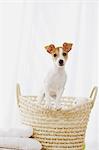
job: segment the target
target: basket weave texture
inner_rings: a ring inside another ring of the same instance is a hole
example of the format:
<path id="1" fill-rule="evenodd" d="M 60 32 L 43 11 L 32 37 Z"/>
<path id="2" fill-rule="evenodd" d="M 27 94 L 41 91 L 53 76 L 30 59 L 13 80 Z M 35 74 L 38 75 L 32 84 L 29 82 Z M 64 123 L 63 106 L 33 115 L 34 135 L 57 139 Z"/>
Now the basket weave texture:
<path id="1" fill-rule="evenodd" d="M 97 91 L 97 87 L 94 87 L 89 98 L 87 98 L 87 102 L 83 104 L 77 106 L 70 109 L 70 108 L 66 110 L 51 110 L 46 108 L 42 106 L 37 103 L 37 96 L 22 96 L 21 94 L 19 85 L 17 85 L 17 100 L 21 117 L 22 123 L 28 125 L 32 126 L 34 130 L 33 137 L 37 139 L 42 145 L 44 150 L 83 150 L 83 146 L 85 143 L 85 136 L 89 115 L 93 106 L 96 97 Z M 65 101 L 69 103 L 73 102 L 76 98 L 74 97 L 62 97 L 61 101 Z"/>

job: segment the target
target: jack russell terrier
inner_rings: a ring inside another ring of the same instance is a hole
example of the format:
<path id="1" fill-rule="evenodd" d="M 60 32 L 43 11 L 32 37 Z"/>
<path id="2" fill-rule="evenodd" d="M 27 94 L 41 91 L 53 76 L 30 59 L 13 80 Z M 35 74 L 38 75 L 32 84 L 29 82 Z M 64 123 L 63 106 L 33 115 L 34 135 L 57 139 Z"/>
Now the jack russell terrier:
<path id="1" fill-rule="evenodd" d="M 40 103 L 41 103 L 44 98 L 46 99 L 46 106 L 49 107 L 50 107 L 50 101 L 54 101 L 57 108 L 59 106 L 59 102 L 62 96 L 64 89 L 67 77 L 65 70 L 65 64 L 68 58 L 68 52 L 72 49 L 72 45 L 74 44 L 70 43 L 64 43 L 62 47 L 56 47 L 52 44 L 47 46 L 45 46 L 45 50 L 46 49 L 48 53 L 52 55 L 52 58 L 54 63 L 54 67 L 50 71 L 46 77 L 44 81 L 43 87 L 41 92 L 38 98 Z"/>

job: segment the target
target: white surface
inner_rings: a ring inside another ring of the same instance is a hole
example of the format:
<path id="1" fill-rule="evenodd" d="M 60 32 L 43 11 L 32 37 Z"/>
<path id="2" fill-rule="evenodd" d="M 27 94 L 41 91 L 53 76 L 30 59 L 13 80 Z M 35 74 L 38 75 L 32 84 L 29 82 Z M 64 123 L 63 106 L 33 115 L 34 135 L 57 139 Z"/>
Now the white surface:
<path id="1" fill-rule="evenodd" d="M 32 136 L 33 134 L 33 127 L 22 125 L 20 127 L 14 128 L 10 128 L 6 129 L 8 128 L 4 129 L 0 129 L 0 137 L 22 137 L 27 138 Z"/>
<path id="2" fill-rule="evenodd" d="M 12 0 L 14 1 L 6 1 L 0 2 L 0 127 L 16 126 L 18 122 L 17 117 L 15 89 L 16 83 L 17 82 L 21 83 L 22 92 L 26 95 L 34 95 L 38 94 L 39 89 L 44 77 L 52 65 L 52 61 L 49 56 L 45 51 L 43 47 L 47 44 L 53 43 L 59 45 L 66 41 L 74 43 L 73 49 L 70 53 L 68 61 L 66 66 L 67 78 L 68 76 L 65 92 L 64 90 L 64 95 L 81 96 L 89 96 L 90 91 L 94 85 L 99 85 L 99 80 L 97 79 L 99 70 L 99 61 L 98 55 L 99 47 L 99 33 L 98 29 L 99 15 L 99 5 L 98 0 L 84 1 L 79 1 L 79 0 L 71 2 L 67 1 L 66 2 L 56 1 L 50 3 L 48 0 L 44 3 L 44 1 L 35 3 L 31 0 L 31 2 L 27 1 L 20 2 Z M 98 97 L 94 107 L 90 116 L 90 119 L 86 136 L 87 145 L 95 144 L 95 150 L 99 148 L 99 144 L 97 147 L 99 136 L 99 97 Z"/>
<path id="3" fill-rule="evenodd" d="M 13 137 L 15 138 L 11 137 L 0 137 L 0 147 L 9 148 L 9 149 L 13 148 L 14 150 L 14 148 L 20 150 L 41 150 L 41 148 L 42 148 L 40 143 L 36 140 L 31 138 L 17 138 Z"/>

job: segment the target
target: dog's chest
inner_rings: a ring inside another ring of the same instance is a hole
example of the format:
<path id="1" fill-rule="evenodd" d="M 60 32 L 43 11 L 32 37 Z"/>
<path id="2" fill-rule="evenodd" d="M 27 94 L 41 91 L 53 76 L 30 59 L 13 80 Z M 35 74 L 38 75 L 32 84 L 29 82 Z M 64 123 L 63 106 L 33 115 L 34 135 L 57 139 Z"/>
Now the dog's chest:
<path id="1" fill-rule="evenodd" d="M 45 86 L 47 86 L 47 89 L 55 91 L 60 89 L 60 88 L 64 87 L 66 80 L 66 75 L 65 71 L 60 72 L 62 71 L 52 71 L 54 72 L 50 72 L 47 77 L 45 81 Z"/>

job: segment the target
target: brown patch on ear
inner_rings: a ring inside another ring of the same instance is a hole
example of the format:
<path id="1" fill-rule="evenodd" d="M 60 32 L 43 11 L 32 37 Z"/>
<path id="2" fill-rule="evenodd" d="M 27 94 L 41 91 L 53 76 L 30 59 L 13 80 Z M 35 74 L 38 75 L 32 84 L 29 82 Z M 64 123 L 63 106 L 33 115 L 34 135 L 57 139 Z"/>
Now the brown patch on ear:
<path id="1" fill-rule="evenodd" d="M 63 49 L 65 52 L 69 52 L 72 48 L 72 45 L 74 44 L 70 43 L 63 43 Z"/>
<path id="2" fill-rule="evenodd" d="M 48 45 L 50 46 L 45 46 L 45 50 L 46 49 L 48 53 L 52 53 L 53 51 L 54 49 L 55 51 L 55 46 L 52 44 Z"/>

